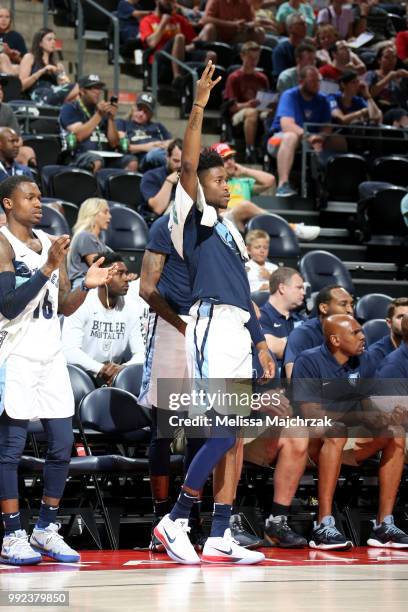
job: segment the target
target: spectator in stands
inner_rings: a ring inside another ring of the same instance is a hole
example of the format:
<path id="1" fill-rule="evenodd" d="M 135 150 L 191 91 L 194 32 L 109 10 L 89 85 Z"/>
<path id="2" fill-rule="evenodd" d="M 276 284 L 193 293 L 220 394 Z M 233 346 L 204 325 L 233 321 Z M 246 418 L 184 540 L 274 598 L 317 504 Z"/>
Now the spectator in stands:
<path id="1" fill-rule="evenodd" d="M 386 10 L 378 6 L 379 0 L 360 0 L 353 5 L 355 36 L 367 31 L 373 33 L 374 37 L 365 48 L 371 48 L 378 49 L 378 44 L 388 39 L 395 37 L 396 33 L 394 26 Z"/>
<path id="2" fill-rule="evenodd" d="M 278 24 L 280 34 L 284 35 L 288 33 L 286 23 L 288 17 L 293 14 L 302 15 L 305 20 L 307 30 L 306 32 L 308 36 L 313 36 L 315 32 L 315 28 L 316 20 L 312 6 L 308 1 L 296 0 L 289 0 L 279 5 L 276 17 Z"/>
<path id="3" fill-rule="evenodd" d="M 179 138 L 171 141 L 167 149 L 167 164 L 148 171 L 144 173 L 140 186 L 141 200 L 141 206 L 145 213 L 149 214 L 154 213 L 159 216 L 166 212 L 174 199 L 175 191 L 178 180 L 181 163 L 182 142 Z"/>
<path id="4" fill-rule="evenodd" d="M 109 225 L 111 218 L 108 202 L 103 199 L 95 197 L 96 198 L 89 198 L 82 203 L 79 209 L 77 220 L 73 228 L 73 235 L 68 256 L 68 275 L 74 289 L 80 285 L 88 270 L 94 261 L 96 255 L 106 251 L 107 249 L 100 236 L 102 231 L 106 231 Z"/>
<path id="5" fill-rule="evenodd" d="M 13 129 L 0 127 L 0 181 L 15 175 L 23 175 L 28 177 L 33 181 L 33 175 L 30 169 L 25 165 L 16 162 L 19 152 L 19 145 L 20 137 Z"/>
<path id="6" fill-rule="evenodd" d="M 353 33 L 353 29 L 354 15 L 351 6 L 347 4 L 347 0 L 331 0 L 329 6 L 321 9 L 318 14 L 317 21 L 318 24 L 329 24 L 333 26 L 337 32 L 340 38 L 346 40 L 352 37 Z"/>
<path id="7" fill-rule="evenodd" d="M 271 275 L 277 268 L 277 265 L 267 260 L 269 251 L 270 239 L 269 235 L 264 230 L 251 230 L 246 234 L 245 241 L 250 259 L 245 265 L 248 277 L 251 292 L 265 291 L 269 293 L 269 283 Z"/>
<path id="8" fill-rule="evenodd" d="M 249 0 L 208 0 L 206 4 L 203 23 L 215 27 L 215 36 L 216 40 L 231 44 L 236 44 L 251 41 L 255 41 L 262 45 L 265 38 L 265 33 L 263 29 L 256 24 L 254 11 Z"/>
<path id="9" fill-rule="evenodd" d="M 22 90 L 28 94 L 35 102 L 57 106 L 75 99 L 78 94 L 78 86 L 71 82 L 65 71 L 63 64 L 57 61 L 55 54 L 56 48 L 56 37 L 54 32 L 48 28 L 44 28 L 35 33 L 33 39 L 31 52 L 24 55 L 21 61 L 19 75 L 22 85 Z"/>
<path id="10" fill-rule="evenodd" d="M 329 48 L 329 52 L 332 63 L 323 65 L 320 69 L 320 73 L 323 78 L 335 81 L 338 81 L 341 75 L 347 70 L 355 70 L 359 74 L 364 74 L 366 71 L 366 65 L 355 55 L 356 59 L 352 58 L 350 50 L 346 42 L 340 39 Z"/>
<path id="11" fill-rule="evenodd" d="M 110 252 L 105 252 L 100 255 L 105 258 L 102 267 L 107 267 L 117 262 L 117 270 L 109 284 L 89 291 L 87 298 L 74 314 L 64 319 L 62 334 L 63 351 L 68 363 L 80 366 L 95 378 L 100 384 L 110 385 L 119 371 L 128 365 L 135 363 L 142 363 L 144 359 L 144 344 L 141 332 L 141 319 L 134 307 L 134 301 L 127 298 L 130 277 L 134 275 L 129 273 L 127 267 L 120 255 Z M 131 358 L 127 358 L 129 352 Z M 96 256 L 95 261 L 100 257 Z"/>
<path id="12" fill-rule="evenodd" d="M 326 97 L 319 93 L 320 82 L 317 68 L 310 66 L 306 66 L 299 73 L 299 86 L 285 91 L 281 96 L 271 130 L 271 137 L 268 142 L 268 154 L 277 156 L 277 162 L 279 178 L 278 188 L 276 192 L 276 196 L 289 197 L 296 194 L 296 190 L 289 184 L 289 175 L 293 164 L 295 152 L 304 134 L 303 126 L 305 122 L 322 124 L 322 132 L 328 132 L 324 124 L 330 124 L 331 120 L 330 105 Z M 315 134 L 309 137 L 310 144 L 314 147 L 321 147 L 324 136 Z"/>
<path id="13" fill-rule="evenodd" d="M 288 34 L 288 40 L 281 41 L 273 50 L 273 73 L 276 78 L 278 77 L 280 73 L 287 69 L 295 66 L 295 48 L 299 46 L 306 36 L 306 23 L 302 15 L 294 14 L 287 17 L 286 26 Z"/>
<path id="14" fill-rule="evenodd" d="M 407 109 L 408 85 L 408 70 L 404 69 L 396 69 L 397 59 L 396 50 L 393 44 L 384 45 L 378 52 L 377 57 L 379 68 L 368 72 L 366 78 L 371 94 L 380 108 L 385 112 L 391 108 L 403 107 Z"/>
<path id="15" fill-rule="evenodd" d="M 246 149 L 246 161 L 250 163 L 257 163 L 255 147 L 257 133 L 260 114 L 256 107 L 260 104 L 256 97 L 259 91 L 269 89 L 269 82 L 266 75 L 256 70 L 260 56 L 260 47 L 257 42 L 250 41 L 243 45 L 241 51 L 242 67 L 234 71 L 228 76 L 224 92 L 224 98 L 230 102 L 229 110 L 231 117 L 232 125 L 237 126 L 242 123 L 245 137 Z"/>
<path id="16" fill-rule="evenodd" d="M 0 127 L 9 127 L 19 134 L 20 130 L 19 125 L 17 119 L 14 114 L 12 107 L 8 103 L 3 102 L 4 96 L 4 92 L 2 84 L 3 78 L 6 79 L 6 77 L 0 77 Z M 1 9 L 0 12 L 1 15 Z"/>
<path id="17" fill-rule="evenodd" d="M 105 85 L 97 74 L 90 74 L 79 79 L 79 96 L 78 100 L 63 105 L 60 112 L 59 119 L 64 137 L 68 132 L 74 134 L 76 141 L 75 156 L 71 163 L 76 166 L 96 173 L 104 164 L 102 151 L 112 151 L 118 148 L 120 142 L 119 135 L 115 122 L 115 118 L 117 111 L 117 104 L 99 100 Z M 113 165 L 132 171 L 137 171 L 138 163 L 135 156 L 128 154 L 123 156 Z"/>
<path id="18" fill-rule="evenodd" d="M 295 50 L 295 56 L 296 66 L 284 70 L 279 76 L 277 84 L 277 92 L 282 93 L 288 89 L 295 87 L 299 84 L 299 72 L 306 66 L 314 66 L 316 63 L 316 47 L 311 43 L 304 41 Z"/>
<path id="19" fill-rule="evenodd" d="M 331 63 L 331 59 L 329 51 L 330 47 L 335 44 L 338 39 L 338 33 L 332 25 L 326 24 L 328 25 L 318 25 L 317 28 L 316 34 L 317 54 L 316 52 L 317 61 L 319 66 L 324 64 Z"/>
<path id="20" fill-rule="evenodd" d="M 396 38 L 396 47 L 398 58 L 402 61 L 405 66 L 408 66 L 408 30 L 404 30 L 397 33 Z"/>
<path id="21" fill-rule="evenodd" d="M 136 40 L 139 35 L 139 24 L 141 19 L 149 14 L 154 10 L 155 6 L 154 0 L 120 0 L 117 9 L 117 15 L 119 20 L 120 36 L 122 44 L 132 40 Z"/>
<path id="22" fill-rule="evenodd" d="M 127 120 L 116 120 L 120 138 L 127 137 L 129 141 L 129 152 L 137 156 L 139 167 L 143 170 L 153 167 L 165 165 L 167 160 L 166 150 L 171 141 L 171 134 L 163 124 L 152 121 L 155 110 L 156 104 L 155 98 L 150 93 L 144 92 L 138 95 L 136 103 L 132 108 L 130 112 Z"/>
<path id="23" fill-rule="evenodd" d="M 275 355 L 280 372 L 281 370 L 286 346 L 289 335 L 293 330 L 303 324 L 305 318 L 298 314 L 297 310 L 302 306 L 305 293 L 303 279 L 297 270 L 287 267 L 279 267 L 274 271 L 270 277 L 269 284 L 270 296 L 268 300 L 260 309 L 261 314 L 260 322 L 267 343 L 269 348 Z"/>
<path id="24" fill-rule="evenodd" d="M 397 108 L 395 109 L 391 109 L 384 113 L 383 123 L 386 125 L 389 125 L 395 128 L 399 128 L 408 129 L 408 110 L 401 108 Z"/>
<path id="25" fill-rule="evenodd" d="M 382 122 L 382 113 L 375 103 L 370 94 L 367 84 L 359 80 L 357 72 L 350 70 L 346 70 L 340 77 L 338 81 L 340 88 L 340 92 L 329 96 L 332 116 L 333 120 L 343 125 L 348 125 L 352 123 L 363 123 L 368 120 L 372 123 L 378 124 Z"/>
<path id="26" fill-rule="evenodd" d="M 353 315 L 353 299 L 349 292 L 340 285 L 332 284 L 321 289 L 317 295 L 315 301 L 315 309 L 317 313 L 316 317 L 311 318 L 300 327 L 292 332 L 289 336 L 284 357 L 284 364 L 287 378 L 292 376 L 293 364 L 297 356 L 306 350 L 320 345 L 323 341 L 323 334 L 322 325 L 325 319 L 330 316 L 336 314 L 344 314 Z"/>
<path id="27" fill-rule="evenodd" d="M 265 35 L 264 45 L 274 48 L 279 38 L 278 24 L 275 17 L 276 11 L 274 7 L 274 1 L 256 0 L 251 0 L 251 5 L 253 9 L 255 17 L 255 25 L 263 28 Z"/>
<path id="28" fill-rule="evenodd" d="M 186 60 L 186 51 L 189 59 L 200 61 L 204 61 L 208 54 L 205 50 L 199 49 L 200 43 L 207 41 L 213 41 L 215 37 L 215 28 L 210 24 L 205 25 L 198 36 L 191 23 L 183 16 L 177 13 L 175 0 L 156 0 L 156 10 L 142 19 L 140 23 L 140 37 L 142 41 L 152 52 L 149 57 L 149 64 L 153 63 L 155 52 L 161 50 L 165 51 L 177 59 L 182 61 Z M 169 82 L 169 77 L 173 76 L 172 86 L 177 90 L 182 80 L 180 66 L 164 57 L 160 56 L 158 60 L 158 73 L 159 81 L 163 83 Z"/>
<path id="29" fill-rule="evenodd" d="M 0 7 L 0 41 L 3 45 L 3 51 L 9 58 L 12 64 L 19 64 L 23 56 L 27 53 L 27 49 L 25 41 L 22 35 L 18 32 L 12 29 L 13 27 L 13 17 L 9 7 Z"/>
<path id="30" fill-rule="evenodd" d="M 390 414 L 384 428 L 384 418 L 380 418 L 377 425 L 372 407 L 366 406 L 370 390 L 369 379 L 374 378 L 377 364 L 364 349 L 364 334 L 359 323 L 350 315 L 335 315 L 327 318 L 324 323 L 324 343 L 299 355 L 294 363 L 293 376 L 297 383 L 293 385 L 295 399 L 299 404 L 304 417 L 312 416 L 318 418 L 331 413 L 335 422 L 323 432 L 323 436 L 310 439 L 309 454 L 318 467 L 319 478 L 318 485 L 319 515 L 309 543 L 309 547 L 324 549 L 347 549 L 353 545 L 337 530 L 332 511 L 333 500 L 341 466 L 343 450 L 347 440 L 347 423 L 364 423 L 367 416 L 370 438 L 355 455 L 356 464 L 381 451 L 382 456 L 379 466 L 379 502 L 378 513 L 367 544 L 374 546 L 389 546 L 408 547 L 408 535 L 394 526 L 392 514 L 404 465 L 405 432 L 387 429 L 395 424 Z"/>

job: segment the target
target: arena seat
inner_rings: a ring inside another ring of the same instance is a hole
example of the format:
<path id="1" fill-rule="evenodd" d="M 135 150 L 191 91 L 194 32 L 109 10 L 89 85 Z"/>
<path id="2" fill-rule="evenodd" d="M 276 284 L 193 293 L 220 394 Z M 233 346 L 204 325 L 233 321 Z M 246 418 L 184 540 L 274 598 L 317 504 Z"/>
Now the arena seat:
<path id="1" fill-rule="evenodd" d="M 54 165 L 45 165 L 42 170 L 42 183 L 45 196 L 54 196 L 63 200 L 71 201 L 75 204 L 79 205 L 87 198 L 96 196 L 98 192 L 96 180 L 93 174 L 84 170 L 68 166 Z"/>
<path id="2" fill-rule="evenodd" d="M 383 337 L 389 333 L 389 328 L 385 320 L 386 319 L 372 319 L 365 322 L 362 328 L 364 332 L 367 346 L 369 346 L 379 340 Z"/>
<path id="3" fill-rule="evenodd" d="M 251 294 L 251 300 L 255 303 L 260 307 L 268 301 L 269 295 L 270 295 L 268 291 L 257 291 L 252 293 Z"/>
<path id="4" fill-rule="evenodd" d="M 148 229 L 146 222 L 138 213 L 125 206 L 115 206 L 110 208 L 112 218 L 108 229 L 104 234 L 104 242 L 113 250 L 121 254 L 131 272 L 139 273 L 144 250 L 147 243 Z"/>
<path id="5" fill-rule="evenodd" d="M 16 76 L 4 73 L 1 73 L 0 76 L 3 92 L 3 102 L 9 102 L 13 100 L 20 100 L 22 96 L 22 87 L 21 82 L 18 76 Z"/>
<path id="6" fill-rule="evenodd" d="M 300 256 L 300 248 L 295 233 L 287 221 L 278 215 L 274 214 L 267 214 L 265 215 L 258 215 L 250 220 L 247 227 L 248 231 L 258 229 L 266 231 L 270 237 L 270 244 L 268 258 L 291 260 L 290 264 Z"/>
<path id="7" fill-rule="evenodd" d="M 373 176 L 375 177 L 375 181 L 381 181 L 388 182 L 396 186 L 405 187 L 408 185 L 408 159 L 398 156 L 387 156 L 378 158 L 374 161 L 373 168 Z"/>
<path id="8" fill-rule="evenodd" d="M 28 146 L 34 149 L 36 156 L 38 168 L 41 170 L 44 166 L 57 163 L 61 150 L 61 141 L 59 136 L 49 135 L 40 135 L 36 135 L 24 136 L 23 139 L 24 146 Z"/>
<path id="9" fill-rule="evenodd" d="M 362 323 L 374 319 L 385 319 L 386 317 L 388 307 L 392 299 L 390 296 L 378 293 L 371 293 L 373 294 L 368 294 L 360 298 L 356 305 L 355 314 L 356 318 Z"/>
<path id="10" fill-rule="evenodd" d="M 320 250 L 316 250 L 305 254 L 301 259 L 299 268 L 304 280 L 310 284 L 312 293 L 318 291 L 327 285 L 332 284 L 338 284 L 347 289 L 350 293 L 354 294 L 354 287 L 350 273 L 340 259 L 334 255 L 326 251 Z"/>
<path id="11" fill-rule="evenodd" d="M 63 208 L 64 214 L 70 228 L 72 229 L 77 219 L 79 207 L 73 203 L 51 197 L 42 197 L 41 202 L 46 205 L 56 203 Z"/>
<path id="12" fill-rule="evenodd" d="M 143 175 L 139 173 L 128 172 L 124 170 L 111 168 L 107 168 L 99 171 L 96 176 L 99 189 L 107 199 L 119 202 L 128 206 L 134 210 L 137 210 L 140 200 L 140 183 Z"/>
<path id="13" fill-rule="evenodd" d="M 324 172 L 321 172 L 322 178 L 320 197 L 323 205 L 329 200 L 358 202 L 358 185 L 367 179 L 367 165 L 366 161 L 362 156 L 353 154 L 343 154 L 330 157 Z"/>
<path id="14" fill-rule="evenodd" d="M 85 370 L 80 367 L 73 364 L 67 364 L 68 371 L 73 392 L 76 412 L 78 410 L 81 400 L 89 393 L 95 389 L 95 385 L 93 380 Z"/>
<path id="15" fill-rule="evenodd" d="M 58 236 L 64 234 L 70 235 L 70 229 L 66 219 L 62 214 L 55 209 L 50 207 L 45 204 L 42 207 L 42 216 L 41 220 L 35 227 L 44 231 L 49 234 Z"/>
<path id="16" fill-rule="evenodd" d="M 112 387 L 122 389 L 127 391 L 136 397 L 138 397 L 142 380 L 143 372 L 143 364 L 130 364 L 123 368 L 117 375 L 112 383 Z"/>
<path id="17" fill-rule="evenodd" d="M 217 64 L 227 69 L 233 63 L 236 53 L 236 49 L 232 46 L 223 42 L 216 41 L 212 42 L 207 42 L 203 43 L 203 48 L 208 51 L 214 51 L 217 55 Z M 223 85 L 225 86 L 225 81 Z"/>
<path id="18" fill-rule="evenodd" d="M 396 237 L 396 242 L 400 242 L 399 238 L 407 234 L 408 230 L 403 220 L 401 212 L 401 201 L 408 191 L 400 187 L 395 186 L 377 192 L 374 197 L 366 200 L 361 212 L 366 216 L 367 224 L 366 232 L 370 238 L 374 235 L 389 236 L 395 239 Z"/>

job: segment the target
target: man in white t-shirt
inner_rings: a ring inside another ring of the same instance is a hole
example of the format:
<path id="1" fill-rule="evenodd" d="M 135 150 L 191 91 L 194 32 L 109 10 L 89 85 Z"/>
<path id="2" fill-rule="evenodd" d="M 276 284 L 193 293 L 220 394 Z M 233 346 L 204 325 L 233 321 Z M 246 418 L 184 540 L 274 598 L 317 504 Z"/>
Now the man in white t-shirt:
<path id="1" fill-rule="evenodd" d="M 135 302 L 127 296 L 131 275 L 119 254 L 111 253 L 106 253 L 103 266 L 110 266 L 116 262 L 117 270 L 109 284 L 90 291 L 87 299 L 73 315 L 64 321 L 62 333 L 63 349 L 67 362 L 81 367 L 106 384 L 111 384 L 117 373 L 127 365 L 135 363 L 142 363 L 144 359 L 144 342 L 142 334 L 143 323 L 140 314 L 135 307 Z M 130 359 L 125 361 L 130 354 Z"/>

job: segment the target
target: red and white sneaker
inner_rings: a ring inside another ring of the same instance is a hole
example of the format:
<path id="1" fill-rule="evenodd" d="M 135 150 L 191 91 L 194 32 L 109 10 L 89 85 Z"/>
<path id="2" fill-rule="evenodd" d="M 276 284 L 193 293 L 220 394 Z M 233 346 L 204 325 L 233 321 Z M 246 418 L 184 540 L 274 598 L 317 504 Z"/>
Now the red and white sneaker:
<path id="1" fill-rule="evenodd" d="M 224 563 L 246 565 L 256 564 L 262 562 L 265 558 L 263 553 L 256 551 L 249 550 L 239 545 L 232 537 L 230 529 L 226 529 L 223 537 L 209 537 L 206 542 L 202 554 L 201 561 L 208 563 Z"/>
<path id="2" fill-rule="evenodd" d="M 188 525 L 188 519 L 177 519 L 173 522 L 170 518 L 168 513 L 154 528 L 154 534 L 166 549 L 167 554 L 175 561 L 182 564 L 200 564 L 200 559 L 189 539 L 188 534 L 190 528 Z"/>

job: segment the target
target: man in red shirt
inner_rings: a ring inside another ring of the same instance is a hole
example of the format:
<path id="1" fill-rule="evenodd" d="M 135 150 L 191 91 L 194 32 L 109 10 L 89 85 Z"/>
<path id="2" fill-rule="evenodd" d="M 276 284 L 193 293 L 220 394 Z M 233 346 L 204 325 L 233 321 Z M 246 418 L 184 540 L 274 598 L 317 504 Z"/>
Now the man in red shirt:
<path id="1" fill-rule="evenodd" d="M 180 61 L 184 61 L 187 52 L 192 60 L 204 61 L 207 55 L 205 51 L 195 49 L 195 41 L 215 41 L 215 27 L 209 24 L 203 28 L 198 36 L 190 22 L 183 16 L 176 13 L 176 0 L 156 0 L 156 10 L 142 19 L 140 23 L 140 38 L 145 45 L 153 51 L 149 58 L 149 63 L 153 64 L 155 51 L 164 50 Z M 180 67 L 166 58 L 159 55 L 158 64 L 160 82 L 169 82 L 169 76 L 173 78 L 173 87 L 177 88 L 182 80 Z"/>
<path id="2" fill-rule="evenodd" d="M 204 16 L 202 22 L 205 24 L 213 24 L 216 28 L 216 38 L 220 41 L 231 44 L 235 44 L 253 40 L 261 44 L 265 41 L 265 33 L 262 27 L 255 26 L 255 15 L 250 0 L 208 0 L 206 6 Z"/>
<path id="3" fill-rule="evenodd" d="M 249 163 L 256 163 L 255 145 L 259 116 L 259 112 L 256 107 L 259 103 L 256 97 L 259 90 L 269 90 L 269 82 L 267 76 L 261 72 L 255 71 L 260 57 L 260 48 L 257 42 L 247 42 L 242 47 L 241 53 L 242 67 L 231 73 L 227 79 L 224 94 L 224 98 L 231 101 L 230 111 L 232 124 L 236 126 L 243 123 L 246 146 L 246 161 Z"/>

